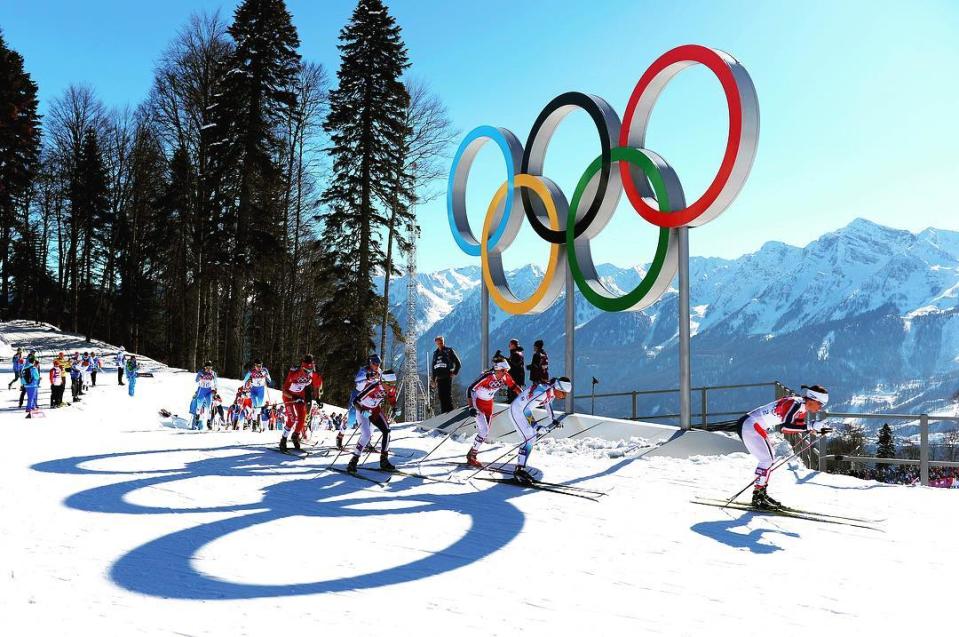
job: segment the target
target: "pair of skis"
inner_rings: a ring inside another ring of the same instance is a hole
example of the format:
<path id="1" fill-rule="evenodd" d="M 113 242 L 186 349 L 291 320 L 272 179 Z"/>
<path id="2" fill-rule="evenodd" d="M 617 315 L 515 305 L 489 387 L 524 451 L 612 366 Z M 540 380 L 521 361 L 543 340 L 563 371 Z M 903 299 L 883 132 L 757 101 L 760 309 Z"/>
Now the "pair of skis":
<path id="1" fill-rule="evenodd" d="M 749 503 L 736 501 L 732 502 L 707 498 L 697 497 L 690 501 L 695 504 L 753 512 L 757 514 L 792 518 L 861 528 L 877 531 L 884 531 L 878 525 L 884 521 L 883 519 L 876 519 L 842 516 L 783 506 L 776 508 L 758 508 Z"/>

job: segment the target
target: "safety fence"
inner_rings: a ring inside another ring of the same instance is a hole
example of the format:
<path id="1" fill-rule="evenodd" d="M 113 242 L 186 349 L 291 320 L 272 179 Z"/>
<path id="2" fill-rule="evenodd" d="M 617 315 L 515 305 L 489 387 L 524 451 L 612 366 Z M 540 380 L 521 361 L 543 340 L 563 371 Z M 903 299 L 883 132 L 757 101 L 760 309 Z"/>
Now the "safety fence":
<path id="1" fill-rule="evenodd" d="M 712 429 L 727 426 L 756 405 L 766 403 L 789 394 L 791 390 L 778 381 L 767 382 L 694 387 L 691 392 L 693 397 L 694 417 L 689 427 L 700 429 Z M 575 410 L 580 413 L 587 413 L 650 422 L 681 425 L 679 407 L 679 388 L 589 394 L 575 396 Z"/>
<path id="2" fill-rule="evenodd" d="M 930 423 L 959 423 L 959 417 L 922 414 L 896 414 L 822 412 L 817 415 L 817 420 L 865 420 L 904 421 L 917 423 L 919 440 L 918 450 L 920 458 L 882 458 L 874 456 L 866 456 L 839 454 L 829 454 L 824 451 L 825 439 L 820 436 L 815 449 L 810 449 L 810 453 L 804 460 L 809 468 L 814 466 L 824 472 L 830 460 L 841 463 L 877 464 L 886 465 L 919 466 L 919 482 L 925 486 L 930 486 L 930 467 L 959 468 L 959 462 L 931 459 L 931 450 L 935 447 L 930 442 Z"/>

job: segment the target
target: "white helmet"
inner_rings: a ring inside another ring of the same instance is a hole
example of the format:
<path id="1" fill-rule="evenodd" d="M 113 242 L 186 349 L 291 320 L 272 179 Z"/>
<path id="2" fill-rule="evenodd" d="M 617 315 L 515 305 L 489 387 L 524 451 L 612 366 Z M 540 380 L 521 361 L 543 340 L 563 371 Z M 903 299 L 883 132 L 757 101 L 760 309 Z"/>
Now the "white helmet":
<path id="1" fill-rule="evenodd" d="M 554 380 L 553 385 L 554 388 L 567 393 L 572 393 L 572 384 L 569 378 L 564 376 Z"/>
<path id="2" fill-rule="evenodd" d="M 499 360 L 493 364 L 493 370 L 509 370 L 510 366 L 507 360 Z"/>

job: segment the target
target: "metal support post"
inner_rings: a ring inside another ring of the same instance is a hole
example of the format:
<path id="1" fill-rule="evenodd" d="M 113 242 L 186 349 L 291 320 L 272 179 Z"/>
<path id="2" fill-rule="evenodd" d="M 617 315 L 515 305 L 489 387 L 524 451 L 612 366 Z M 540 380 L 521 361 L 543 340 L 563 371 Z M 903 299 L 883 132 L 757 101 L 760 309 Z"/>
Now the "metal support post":
<path id="1" fill-rule="evenodd" d="M 574 371 L 575 357 L 575 285 L 568 261 L 566 267 L 565 292 L 566 296 L 565 303 L 565 365 L 566 375 L 575 383 Z M 573 393 L 569 393 L 564 401 L 566 414 L 572 414 L 574 409 Z"/>
<path id="2" fill-rule="evenodd" d="M 682 429 L 687 430 L 691 427 L 691 397 L 690 304 L 689 271 L 689 228 L 680 226 L 677 230 L 679 245 L 679 272 L 678 276 L 679 290 L 679 303 L 678 320 L 679 324 L 680 412 L 680 425 Z"/>
<path id="3" fill-rule="evenodd" d="M 481 333 L 480 372 L 486 370 L 490 362 L 489 343 L 489 305 L 489 292 L 485 282 L 485 279 L 481 278 L 481 290 L 480 295 L 481 301 Z"/>
<path id="4" fill-rule="evenodd" d="M 924 413 L 920 415 L 920 481 L 923 486 L 929 486 L 929 415 Z"/>
<path id="5" fill-rule="evenodd" d="M 702 421 L 702 425 L 705 430 L 708 425 L 708 388 L 704 386 L 701 390 L 701 401 Z"/>

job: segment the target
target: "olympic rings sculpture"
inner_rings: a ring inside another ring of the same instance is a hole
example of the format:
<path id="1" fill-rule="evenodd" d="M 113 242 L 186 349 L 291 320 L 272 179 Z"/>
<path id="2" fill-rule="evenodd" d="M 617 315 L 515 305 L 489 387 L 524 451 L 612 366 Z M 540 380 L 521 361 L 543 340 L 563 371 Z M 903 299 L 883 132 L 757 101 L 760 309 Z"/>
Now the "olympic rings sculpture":
<path id="1" fill-rule="evenodd" d="M 577 286 L 588 301 L 603 311 L 637 311 L 648 307 L 664 294 L 678 270 L 678 227 L 699 227 L 718 217 L 735 199 L 748 177 L 755 155 L 759 131 L 759 104 L 750 76 L 735 58 L 725 52 L 697 45 L 684 45 L 666 52 L 644 72 L 628 100 L 622 123 L 613 108 L 602 98 L 574 91 L 557 96 L 544 108 L 532 126 L 525 148 L 509 129 L 482 125 L 467 134 L 456 152 L 450 172 L 447 196 L 448 218 L 457 245 L 469 255 L 481 257 L 483 277 L 492 299 L 501 309 L 512 314 L 542 313 L 556 301 L 564 286 L 562 262 L 565 257 Z M 717 76 L 726 97 L 729 117 L 729 132 L 721 166 L 703 195 L 687 207 L 679 177 L 664 159 L 644 146 L 647 128 L 654 105 L 668 82 L 684 69 L 695 64 L 703 64 Z M 601 281 L 591 254 L 590 243 L 609 222 L 624 190 L 636 213 L 661 230 L 651 266 L 635 289 L 618 297 Z M 596 125 L 602 153 L 585 169 L 569 202 L 561 189 L 543 173 L 546 151 L 554 132 L 567 115 L 577 109 L 585 111 Z M 515 210 L 520 206 L 534 231 L 551 245 L 548 264 L 542 282 L 527 299 L 516 298 L 507 281 L 501 255 L 516 238 L 524 217 Z M 485 215 L 480 241 L 473 234 L 467 217 L 465 199 L 469 172 L 476 155 L 487 142 L 495 142 L 503 155 L 507 178 L 494 195 Z"/>

